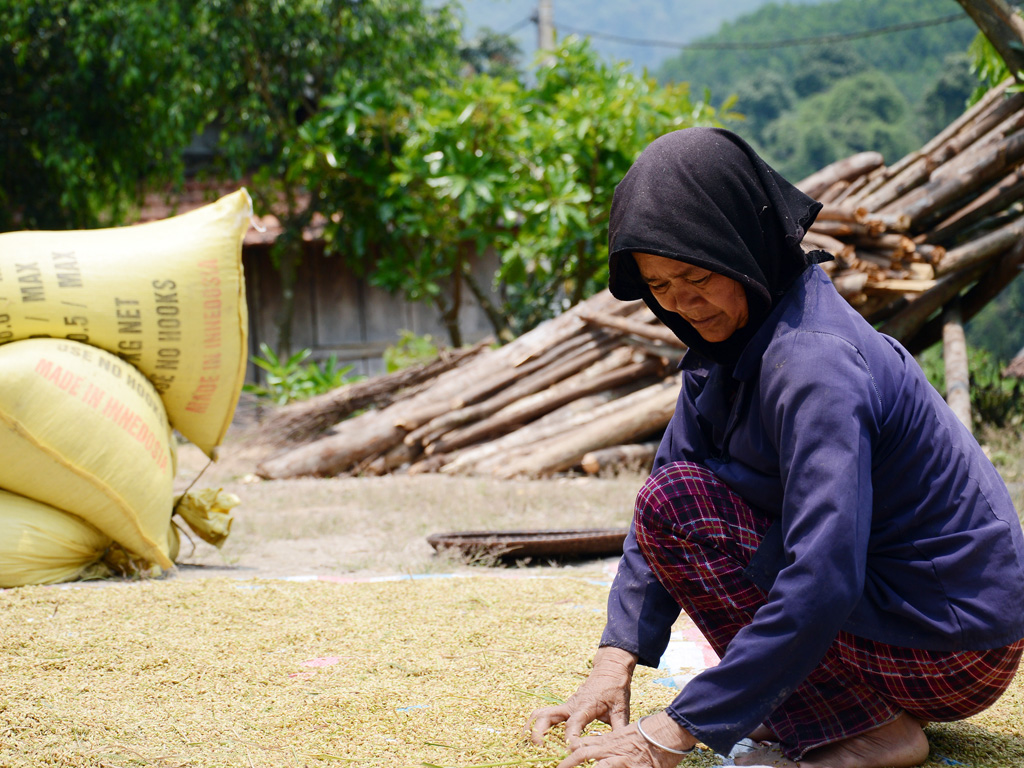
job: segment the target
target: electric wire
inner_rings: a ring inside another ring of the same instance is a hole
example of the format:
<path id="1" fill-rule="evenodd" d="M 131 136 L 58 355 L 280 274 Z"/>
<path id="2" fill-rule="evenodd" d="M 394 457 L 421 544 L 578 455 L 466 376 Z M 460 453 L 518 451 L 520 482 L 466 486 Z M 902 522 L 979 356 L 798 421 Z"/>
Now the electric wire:
<path id="1" fill-rule="evenodd" d="M 532 15 L 522 19 L 505 30 L 498 32 L 499 36 L 510 36 L 529 24 L 536 23 L 536 15 Z"/>
<path id="2" fill-rule="evenodd" d="M 958 13 L 932 19 L 922 20 L 851 32 L 767 41 L 745 41 L 701 42 L 683 43 L 651 39 L 635 38 L 579 28 L 555 22 L 554 26 L 558 30 L 606 40 L 648 47 L 669 47 L 681 50 L 731 50 L 772 49 L 805 45 L 816 45 L 884 35 L 961 21 L 970 21 L 969 17 L 962 13 Z M 532 16 L 528 21 L 536 21 Z M 521 28 L 522 22 L 516 27 Z"/>

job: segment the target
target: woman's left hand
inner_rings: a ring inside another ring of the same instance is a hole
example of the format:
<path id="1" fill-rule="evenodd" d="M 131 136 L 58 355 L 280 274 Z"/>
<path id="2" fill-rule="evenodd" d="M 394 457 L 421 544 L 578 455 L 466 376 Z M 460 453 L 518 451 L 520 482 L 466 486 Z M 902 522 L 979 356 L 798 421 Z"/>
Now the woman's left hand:
<path id="1" fill-rule="evenodd" d="M 651 744 L 639 733 L 638 726 L 634 723 L 605 734 L 574 739 L 570 746 L 572 751 L 556 768 L 573 768 L 591 760 L 595 761 L 593 768 L 672 768 L 680 762 L 682 756 L 663 750 Z M 674 722 L 667 714 L 661 712 L 644 720 L 644 730 L 655 740 L 674 749 L 687 750 L 696 744 L 696 739 L 687 731 Z"/>

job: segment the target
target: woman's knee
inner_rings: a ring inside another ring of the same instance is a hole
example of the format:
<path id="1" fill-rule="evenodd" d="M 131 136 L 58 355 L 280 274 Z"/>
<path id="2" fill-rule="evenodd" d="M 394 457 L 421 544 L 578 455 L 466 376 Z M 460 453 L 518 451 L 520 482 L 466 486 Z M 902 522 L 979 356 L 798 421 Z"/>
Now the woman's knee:
<path id="1" fill-rule="evenodd" d="M 665 535 L 693 540 L 752 539 L 745 544 L 756 546 L 756 542 L 764 533 L 770 522 L 747 505 L 745 501 L 735 494 L 708 467 L 692 462 L 674 462 L 662 466 L 647 479 L 637 496 L 633 520 L 639 534 L 644 531 L 651 538 L 658 538 Z"/>
<path id="2" fill-rule="evenodd" d="M 647 530 L 655 530 L 664 528 L 667 522 L 679 518 L 682 510 L 700 503 L 698 498 L 708 486 L 720 482 L 712 472 L 702 465 L 691 462 L 673 462 L 664 465 L 649 476 L 638 493 L 635 506 L 635 523 Z"/>
<path id="3" fill-rule="evenodd" d="M 881 695 L 919 720 L 941 722 L 962 720 L 980 713 L 995 703 L 1010 685 L 1017 671 L 1024 648 L 1024 640 L 1000 648 L 983 651 L 925 651 L 889 646 L 841 634 L 836 647 L 842 649 L 843 660 L 856 670 L 861 679 Z M 851 651 L 855 646 L 860 646 L 858 654 Z"/>

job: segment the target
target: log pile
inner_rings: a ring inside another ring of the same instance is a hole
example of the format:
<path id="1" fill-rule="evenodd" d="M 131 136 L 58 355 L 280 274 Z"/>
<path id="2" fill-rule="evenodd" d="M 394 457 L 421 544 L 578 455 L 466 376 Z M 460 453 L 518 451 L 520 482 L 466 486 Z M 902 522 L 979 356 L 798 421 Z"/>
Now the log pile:
<path id="1" fill-rule="evenodd" d="M 678 387 L 673 366 L 684 346 L 661 325 L 642 302 L 618 302 L 606 290 L 499 349 L 477 346 L 425 386 L 418 385 L 386 406 L 346 419 L 313 440 L 291 447 L 262 462 L 258 470 L 262 477 L 273 479 L 307 475 L 380 474 L 401 470 L 410 472 L 488 473 L 499 477 L 542 476 L 579 466 L 587 454 L 656 437 L 664 428 L 674 408 Z M 282 410 L 273 418 L 289 427 L 289 434 L 308 435 L 311 418 L 319 410 L 301 402 Z M 589 463 L 600 470 L 608 462 L 600 454 Z M 634 460 L 636 449 L 624 448 L 625 452 Z"/>
<path id="2" fill-rule="evenodd" d="M 618 303 L 606 290 L 499 349 L 481 346 L 447 359 L 432 378 L 411 377 L 416 386 L 393 386 L 378 407 L 319 431 L 331 418 L 313 416 L 333 404 L 334 417 L 360 398 L 328 395 L 322 406 L 298 404 L 276 417 L 291 430 L 284 450 L 260 464 L 263 478 L 404 472 L 474 473 L 500 477 L 545 476 L 579 467 L 595 474 L 625 464 L 649 466 L 657 439 L 671 416 L 679 387 L 673 368 L 684 347 L 641 302 Z M 1016 275 L 1024 255 L 1024 93 L 1009 93 L 1006 85 L 994 90 L 918 151 L 887 167 L 878 153 L 865 152 L 835 163 L 797 184 L 826 205 L 805 238 L 805 247 L 830 251 L 836 259 L 823 265 L 841 294 L 872 323 L 916 352 L 941 339 L 945 320 L 952 313 L 968 320 Z"/>
<path id="3" fill-rule="evenodd" d="M 807 246 L 830 251 L 837 259 L 824 265 L 840 293 L 871 322 L 916 353 L 942 338 L 941 310 L 959 300 L 964 321 L 969 320 L 1017 274 L 1023 254 L 1019 246 L 1024 230 L 1024 93 L 1008 93 L 1010 80 L 989 93 L 922 148 L 887 167 L 878 153 L 862 153 L 832 165 L 796 184 L 825 206 L 804 240 Z"/>

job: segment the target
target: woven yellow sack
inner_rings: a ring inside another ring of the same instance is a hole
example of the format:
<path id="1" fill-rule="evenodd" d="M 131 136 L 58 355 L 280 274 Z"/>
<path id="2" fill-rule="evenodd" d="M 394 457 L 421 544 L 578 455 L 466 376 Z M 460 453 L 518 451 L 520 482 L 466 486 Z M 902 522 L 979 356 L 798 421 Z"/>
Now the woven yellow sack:
<path id="1" fill-rule="evenodd" d="M 106 569 L 98 564 L 111 540 L 90 524 L 74 516 L 42 503 L 0 490 L 0 588 L 70 581 L 88 575 L 91 568 L 97 568 L 99 573 L 105 573 Z"/>
<path id="2" fill-rule="evenodd" d="M 243 188 L 205 207 L 157 222 L 121 228 L 55 232 L 13 232 L 0 235 L 0 343 L 41 336 L 64 338 L 96 346 L 122 357 L 144 372 L 159 392 L 174 427 L 213 458 L 228 428 L 242 387 L 247 361 L 247 317 L 241 261 L 241 243 L 250 223 L 253 203 Z"/>
<path id="3" fill-rule="evenodd" d="M 170 524 L 176 456 L 165 409 L 153 386 L 134 367 L 107 352 L 78 342 L 53 339 L 31 339 L 0 345 L 0 488 L 77 515 L 145 563 L 165 569 L 172 567 Z"/>

